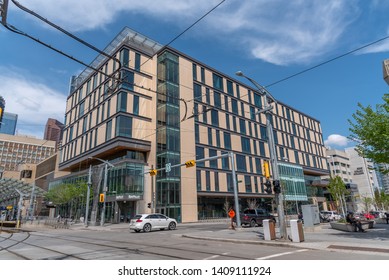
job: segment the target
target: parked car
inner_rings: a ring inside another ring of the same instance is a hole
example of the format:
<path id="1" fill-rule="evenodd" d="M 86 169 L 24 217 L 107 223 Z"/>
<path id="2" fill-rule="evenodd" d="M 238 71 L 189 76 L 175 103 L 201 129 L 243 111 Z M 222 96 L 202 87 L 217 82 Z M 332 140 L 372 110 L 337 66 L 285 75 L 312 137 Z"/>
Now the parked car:
<path id="1" fill-rule="evenodd" d="M 150 232 L 151 230 L 158 229 L 162 230 L 167 229 L 172 230 L 176 229 L 177 225 L 177 221 L 174 219 L 161 214 L 156 213 L 152 214 L 138 214 L 136 215 L 131 219 L 129 229 L 139 233 L 142 229 L 145 232 Z"/>
<path id="2" fill-rule="evenodd" d="M 276 220 L 274 216 L 264 209 L 249 209 L 249 208 L 244 210 L 240 217 L 241 217 L 241 224 L 244 225 L 248 225 L 251 227 L 255 227 L 256 225 L 261 226 L 263 225 L 263 220 L 267 219 L 272 220 L 276 223 Z"/>
<path id="3" fill-rule="evenodd" d="M 364 218 L 366 218 L 368 220 L 374 220 L 375 218 L 375 216 L 374 215 L 369 213 L 365 213 L 364 215 L 363 213 Z"/>
<path id="4" fill-rule="evenodd" d="M 341 219 L 341 215 L 340 215 L 335 211 L 321 211 L 320 213 L 323 220 L 326 221 L 332 221 Z"/>
<path id="5" fill-rule="evenodd" d="M 370 211 L 370 214 L 374 216 L 374 218 L 379 218 L 381 213 L 378 211 Z"/>

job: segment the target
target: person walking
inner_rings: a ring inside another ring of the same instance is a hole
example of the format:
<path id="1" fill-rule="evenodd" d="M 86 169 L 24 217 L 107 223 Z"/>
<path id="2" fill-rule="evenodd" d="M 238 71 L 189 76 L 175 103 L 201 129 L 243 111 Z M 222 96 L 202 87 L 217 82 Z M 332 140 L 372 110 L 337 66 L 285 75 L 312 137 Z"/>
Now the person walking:
<path id="1" fill-rule="evenodd" d="M 386 223 L 389 224 L 389 212 L 387 212 L 385 213 L 386 219 Z"/>

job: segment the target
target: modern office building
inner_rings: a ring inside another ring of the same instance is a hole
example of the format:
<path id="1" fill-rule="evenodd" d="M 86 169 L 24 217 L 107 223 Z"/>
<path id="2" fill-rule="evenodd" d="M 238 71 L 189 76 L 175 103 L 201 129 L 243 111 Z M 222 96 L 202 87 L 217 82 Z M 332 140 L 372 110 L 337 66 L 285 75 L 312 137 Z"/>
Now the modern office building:
<path id="1" fill-rule="evenodd" d="M 389 194 L 389 173 L 385 173 L 389 170 L 389 164 L 377 164 L 376 167 L 376 171 L 378 182 L 380 189 L 380 191 L 384 191 L 387 194 Z"/>
<path id="2" fill-rule="evenodd" d="M 51 140 L 56 142 L 56 144 L 57 150 L 62 140 L 62 133 L 64 126 L 65 125 L 55 119 L 49 118 L 47 122 L 45 127 L 44 138 L 46 140 Z"/>
<path id="3" fill-rule="evenodd" d="M 72 172 L 74 178 L 64 177 L 63 181 L 87 177 L 87 171 L 90 165 L 115 165 L 108 168 L 106 188 L 100 186 L 100 191 L 105 193 L 106 220 L 118 221 L 118 215 L 155 211 L 177 218 L 181 222 L 195 221 L 199 219 L 225 216 L 224 204 L 233 200 L 232 163 L 226 158 L 214 158 L 231 151 L 234 155 L 240 204 L 245 207 L 247 199 L 256 199 L 261 205 L 270 207 L 274 195 L 264 192 L 263 162 L 270 157 L 267 141 L 265 114 L 256 112 L 262 107 L 264 97 L 255 89 L 170 47 L 164 47 L 156 42 L 128 28 L 124 28 L 104 50 L 109 56 L 99 55 L 91 65 L 97 72 L 88 68 L 72 81 L 66 107 L 65 124 L 59 170 Z M 281 179 L 286 200 L 295 203 L 309 203 L 312 197 L 322 196 L 321 187 L 314 183 L 328 172 L 320 122 L 313 118 L 281 102 L 274 105 L 272 120 Z M 189 169 L 181 165 L 190 160 L 202 160 Z M 149 170 L 157 170 L 155 177 L 149 175 Z M 203 160 L 212 157 L 214 160 Z"/>
<path id="4" fill-rule="evenodd" d="M 4 111 L 3 117 L 1 123 L 0 129 L 0 133 L 12 135 L 15 135 L 17 122 L 18 118 L 18 115 L 16 114 L 5 112 Z"/>

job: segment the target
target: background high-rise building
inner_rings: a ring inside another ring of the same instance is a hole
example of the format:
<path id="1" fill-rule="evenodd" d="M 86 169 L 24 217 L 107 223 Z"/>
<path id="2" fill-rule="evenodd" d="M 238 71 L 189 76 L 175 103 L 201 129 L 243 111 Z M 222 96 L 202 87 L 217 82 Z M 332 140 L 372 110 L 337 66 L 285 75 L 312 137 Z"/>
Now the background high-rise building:
<path id="1" fill-rule="evenodd" d="M 46 124 L 44 136 L 45 141 L 46 140 L 51 140 L 56 142 L 56 149 L 58 149 L 58 147 L 62 139 L 62 131 L 64 127 L 64 125 L 60 122 L 57 120 L 50 118 L 49 118 Z"/>
<path id="2" fill-rule="evenodd" d="M 0 129 L 0 133 L 12 135 L 15 135 L 17 122 L 18 118 L 18 115 L 16 114 L 4 112 L 3 117 L 1 123 Z"/>
<path id="3" fill-rule="evenodd" d="M 2 120 L 5 107 L 5 101 L 3 97 L 1 95 L 0 98 L 0 128 L 2 124 Z"/>

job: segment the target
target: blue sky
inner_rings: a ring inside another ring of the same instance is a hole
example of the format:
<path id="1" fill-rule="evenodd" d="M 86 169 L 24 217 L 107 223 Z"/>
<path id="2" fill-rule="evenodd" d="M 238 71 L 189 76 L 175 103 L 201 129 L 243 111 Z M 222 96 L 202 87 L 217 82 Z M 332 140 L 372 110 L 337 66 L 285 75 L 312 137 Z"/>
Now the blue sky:
<path id="1" fill-rule="evenodd" d="M 239 69 L 265 87 L 292 75 L 389 35 L 389 1 L 381 0 L 293 0 L 226 0 L 220 6 L 174 42 L 171 46 L 214 68 L 235 78 L 235 73 Z M 382 101 L 383 94 L 388 92 L 388 86 L 383 79 L 382 61 L 389 58 L 389 39 L 295 77 L 267 87 L 274 97 L 280 101 L 319 120 L 322 126 L 324 139 L 329 146 L 339 149 L 353 145 L 345 138 L 350 134 L 348 120 L 357 109 L 357 103 L 374 106 Z M 40 0 L 19 0 L 21 4 L 64 28 L 97 47 L 102 49 L 126 26 L 164 45 L 170 41 L 222 0 L 109 0 L 58 0 L 54 1 Z M 0 94 L 7 101 L 5 110 L 19 115 L 17 130 L 19 134 L 33 135 L 42 139 L 46 121 L 49 117 L 63 121 L 70 77 L 83 71 L 83 66 L 25 37 L 15 34 L 0 25 Z M 98 54 L 78 43 L 19 9 L 10 0 L 7 20 L 9 24 L 89 64 Z"/>

